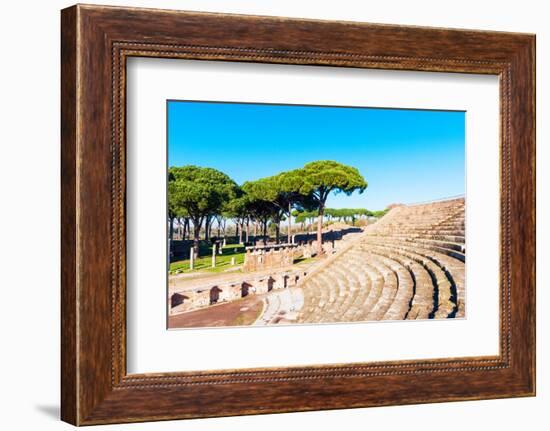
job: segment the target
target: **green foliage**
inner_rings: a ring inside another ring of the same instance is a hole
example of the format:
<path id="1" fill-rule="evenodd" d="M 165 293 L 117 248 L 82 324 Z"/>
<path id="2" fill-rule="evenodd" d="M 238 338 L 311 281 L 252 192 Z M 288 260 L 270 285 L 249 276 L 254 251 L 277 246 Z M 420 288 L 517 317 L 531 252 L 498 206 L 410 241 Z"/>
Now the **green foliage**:
<path id="1" fill-rule="evenodd" d="M 336 219 L 342 221 L 351 221 L 353 225 L 356 219 L 363 217 L 367 217 L 372 216 L 376 213 L 381 213 L 385 211 L 372 212 L 372 211 L 362 208 L 324 208 L 324 216 L 325 216 L 331 219 Z M 297 223 L 300 223 L 317 218 L 319 214 L 317 210 L 312 211 L 296 210 L 292 214 L 295 218 Z"/>
<path id="2" fill-rule="evenodd" d="M 311 221 L 316 218 L 319 214 L 317 210 L 310 211 L 304 210 L 296 210 L 292 212 L 292 214 L 295 218 L 296 223 L 301 223 L 309 221 Z"/>
<path id="3" fill-rule="evenodd" d="M 238 187 L 236 183 L 224 173 L 214 169 L 188 165 L 181 167 L 172 167 L 169 171 L 168 191 L 169 199 L 169 207 L 172 212 L 179 216 L 188 216 L 197 221 L 208 215 L 219 214 L 227 203 L 236 197 L 238 192 Z"/>
<path id="4" fill-rule="evenodd" d="M 355 222 L 358 218 L 363 217 L 371 216 L 372 212 L 366 209 L 362 208 L 346 208 L 338 209 L 326 208 L 324 212 L 326 216 L 340 220 L 346 221 L 351 221 L 352 225 L 355 225 Z"/>
<path id="5" fill-rule="evenodd" d="M 199 254 L 199 232 L 204 220 L 206 220 L 206 233 L 209 227 L 208 220 L 215 216 L 223 213 L 226 204 L 236 197 L 239 191 L 237 184 L 225 174 L 212 168 L 207 168 L 190 165 L 181 167 L 173 167 L 169 169 L 168 186 L 168 205 L 171 216 L 184 214 L 192 220 L 194 227 L 194 245 L 195 253 Z"/>
<path id="6" fill-rule="evenodd" d="M 351 208 L 334 209 L 330 208 L 326 208 L 324 212 L 327 216 L 338 219 L 357 218 L 363 216 L 368 216 L 372 215 L 372 212 L 366 209 L 360 208 L 355 209 Z"/>
<path id="7" fill-rule="evenodd" d="M 227 202 L 224 209 L 224 215 L 229 218 L 233 218 L 239 220 L 243 220 L 250 216 L 251 212 L 251 208 L 252 202 L 250 196 L 242 191 L 239 187 L 239 190 L 235 197 Z"/>
<path id="8" fill-rule="evenodd" d="M 270 189 L 271 183 L 266 177 L 258 180 L 246 182 L 243 184 L 242 189 L 248 197 L 249 201 L 249 205 L 248 208 L 252 217 L 257 220 L 261 221 L 264 226 L 264 231 L 266 230 L 269 219 L 276 217 L 279 209 L 273 201 L 268 199 L 274 195 Z"/>
<path id="9" fill-rule="evenodd" d="M 371 215 L 374 217 L 379 218 L 384 216 L 389 210 L 389 208 L 385 208 L 387 209 L 372 212 Z"/>
<path id="10" fill-rule="evenodd" d="M 301 204 L 306 199 L 297 191 L 292 189 L 290 184 L 287 180 L 286 173 L 281 173 L 277 175 L 263 178 L 243 184 L 243 189 L 253 202 L 252 206 L 256 212 L 263 216 L 271 218 L 276 223 L 284 220 L 285 216 L 290 215 L 290 210 L 292 206 Z"/>
<path id="11" fill-rule="evenodd" d="M 269 221 L 274 222 L 278 238 L 280 222 L 290 217 L 292 209 L 298 223 L 321 217 L 325 214 L 330 217 L 342 219 L 351 218 L 353 224 L 358 216 L 372 215 L 367 209 L 325 209 L 325 203 L 330 193 L 344 193 L 349 195 L 356 191 L 361 193 L 367 188 L 367 183 L 356 168 L 328 160 L 309 162 L 302 168 L 280 173 L 276 175 L 246 182 L 239 188 L 235 182 L 225 174 L 214 169 L 189 165 L 170 168 L 168 186 L 168 207 L 170 219 L 177 218 L 187 218 L 192 220 L 194 227 L 196 252 L 198 253 L 199 233 L 204 220 L 231 218 L 242 225 L 245 220 L 254 220 L 262 224 L 265 237 Z"/>
<path id="12" fill-rule="evenodd" d="M 356 191 L 362 193 L 367 187 L 367 183 L 357 169 L 334 161 L 326 160 L 309 162 L 302 168 L 287 172 L 284 174 L 284 183 L 286 187 L 304 196 L 310 196 L 314 202 L 316 202 L 322 213 L 326 200 L 331 192 L 342 193 L 349 195 Z"/>
<path id="13" fill-rule="evenodd" d="M 308 196 L 310 201 L 315 202 L 318 212 L 317 241 L 317 251 L 318 255 L 323 255 L 322 240 L 322 226 L 325 204 L 327 199 L 331 192 L 342 193 L 349 195 L 356 191 L 362 193 L 367 187 L 367 183 L 357 169 L 331 160 L 321 160 L 307 163 L 303 168 L 288 172 L 284 174 L 284 182 L 286 187 L 304 196 Z"/>

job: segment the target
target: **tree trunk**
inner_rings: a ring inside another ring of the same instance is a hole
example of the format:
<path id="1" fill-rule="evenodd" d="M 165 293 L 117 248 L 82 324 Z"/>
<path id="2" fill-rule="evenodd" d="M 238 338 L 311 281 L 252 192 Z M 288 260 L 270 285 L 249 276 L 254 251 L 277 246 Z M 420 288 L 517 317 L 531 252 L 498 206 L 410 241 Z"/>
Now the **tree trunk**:
<path id="1" fill-rule="evenodd" d="M 236 226 L 237 226 L 238 233 L 239 239 L 239 244 L 242 244 L 243 242 L 243 222 L 238 222 Z"/>
<path id="2" fill-rule="evenodd" d="M 169 239 L 172 240 L 173 240 L 174 230 L 174 218 L 170 217 L 169 220 Z"/>
<path id="3" fill-rule="evenodd" d="M 195 258 L 199 258 L 199 251 L 200 235 L 200 231 L 202 223 L 202 219 L 193 219 L 194 231 L 194 238 L 193 245 Z"/>
<path id="4" fill-rule="evenodd" d="M 249 228 L 249 221 L 247 218 L 246 225 L 246 233 L 245 242 L 248 243 L 249 241 L 249 235 L 250 237 L 249 233 L 250 229 Z"/>
<path id="5" fill-rule="evenodd" d="M 208 241 L 209 239 L 209 229 L 211 216 L 207 216 L 205 222 L 205 241 Z"/>
<path id="6" fill-rule="evenodd" d="M 253 221 L 253 239 L 254 245 L 256 245 L 257 231 L 257 224 L 259 224 L 255 221 L 254 223 Z"/>
<path id="7" fill-rule="evenodd" d="M 268 220 L 266 219 L 263 223 L 263 244 L 266 245 L 267 245 L 267 228 Z"/>
<path id="8" fill-rule="evenodd" d="M 280 242 L 280 221 L 277 221 L 276 226 L 276 244 L 279 244 Z"/>
<path id="9" fill-rule="evenodd" d="M 289 202 L 288 209 L 288 226 L 287 239 L 287 243 L 291 244 L 291 219 L 292 215 L 291 210 L 291 205 Z"/>
<path id="10" fill-rule="evenodd" d="M 323 255 L 322 241 L 322 237 L 323 217 L 324 209 L 322 205 L 320 205 L 319 210 L 317 221 L 317 253 L 318 257 Z"/>

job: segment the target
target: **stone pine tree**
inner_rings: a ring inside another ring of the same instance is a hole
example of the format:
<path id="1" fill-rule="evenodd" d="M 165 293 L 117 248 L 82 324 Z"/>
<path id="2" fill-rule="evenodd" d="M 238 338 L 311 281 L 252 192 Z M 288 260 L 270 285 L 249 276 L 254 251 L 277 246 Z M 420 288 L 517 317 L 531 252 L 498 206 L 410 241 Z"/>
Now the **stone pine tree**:
<path id="1" fill-rule="evenodd" d="M 242 185 L 242 189 L 248 197 L 249 201 L 249 208 L 252 218 L 259 222 L 262 227 L 262 234 L 264 246 L 267 242 L 267 227 L 270 220 L 272 220 L 277 223 L 277 215 L 279 210 L 276 205 L 272 202 L 266 194 L 269 188 L 267 177 L 256 180 L 246 182 Z"/>
<path id="2" fill-rule="evenodd" d="M 245 188 L 248 194 L 257 200 L 262 200 L 270 203 L 271 213 L 271 219 L 275 225 L 276 233 L 276 242 L 280 243 L 280 223 L 286 218 L 288 224 L 287 241 L 291 242 L 291 214 L 293 206 L 301 205 L 305 197 L 301 195 L 298 191 L 293 189 L 293 184 L 286 181 L 286 173 L 284 172 L 277 175 L 264 178 L 251 182 L 247 183 Z"/>
<path id="3" fill-rule="evenodd" d="M 339 163 L 335 161 L 325 160 L 321 160 L 308 163 L 302 168 L 287 172 L 285 181 L 288 187 L 303 195 L 307 195 L 316 203 L 318 212 L 317 223 L 317 253 L 319 256 L 323 254 L 322 241 L 322 234 L 323 218 L 326 201 L 330 193 L 343 193 L 350 195 L 357 190 L 360 194 L 366 189 L 368 184 L 356 168 Z"/>
<path id="4" fill-rule="evenodd" d="M 200 231 L 204 221 L 210 215 L 219 213 L 226 203 L 235 197 L 238 192 L 238 186 L 231 178 L 216 169 L 189 165 L 181 167 L 173 167 L 169 169 L 168 188 L 169 208 L 180 208 L 184 210 L 193 224 L 194 230 L 193 244 L 195 255 L 199 256 Z"/>
<path id="5" fill-rule="evenodd" d="M 239 190 L 238 194 L 225 205 L 226 215 L 234 220 L 236 226 L 238 231 L 238 236 L 239 244 L 243 244 L 243 231 L 246 224 L 252 215 L 252 202 L 249 196 L 240 189 Z"/>
<path id="6" fill-rule="evenodd" d="M 344 222 L 351 220 L 352 225 L 355 226 L 355 223 L 358 218 L 371 216 L 372 212 L 366 209 L 362 208 L 336 208 L 338 209 L 330 208 L 325 208 L 324 211 L 325 216 L 337 219 L 340 221 L 344 220 Z"/>

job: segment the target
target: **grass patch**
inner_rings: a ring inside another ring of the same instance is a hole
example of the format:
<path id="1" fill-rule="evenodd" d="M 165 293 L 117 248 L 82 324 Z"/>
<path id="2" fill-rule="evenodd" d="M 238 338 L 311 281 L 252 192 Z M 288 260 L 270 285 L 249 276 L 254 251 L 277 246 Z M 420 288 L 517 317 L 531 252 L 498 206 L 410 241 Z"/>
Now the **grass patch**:
<path id="1" fill-rule="evenodd" d="M 194 270 L 190 270 L 190 260 L 188 259 L 170 263 L 169 273 L 172 274 L 183 273 L 187 273 L 199 271 L 204 272 L 221 272 L 231 268 L 231 259 L 235 257 L 235 266 L 242 265 L 244 261 L 245 251 L 245 247 L 238 245 L 227 245 L 222 248 L 223 252 L 224 253 L 216 255 L 216 267 L 212 268 L 212 247 L 205 248 L 201 248 L 201 252 L 202 256 L 196 259 L 194 263 Z"/>
<path id="2" fill-rule="evenodd" d="M 315 257 L 306 258 L 304 257 L 299 257 L 301 258 L 294 259 L 293 264 L 307 263 L 311 263 L 311 262 L 315 261 Z"/>

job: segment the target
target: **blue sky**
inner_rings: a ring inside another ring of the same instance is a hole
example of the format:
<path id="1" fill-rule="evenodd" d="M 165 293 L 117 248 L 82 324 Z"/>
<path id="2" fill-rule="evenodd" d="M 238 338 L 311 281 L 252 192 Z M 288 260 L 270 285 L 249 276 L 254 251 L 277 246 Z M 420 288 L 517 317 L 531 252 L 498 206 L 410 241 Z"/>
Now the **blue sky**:
<path id="1" fill-rule="evenodd" d="M 168 115 L 168 166 L 181 166 L 190 164 L 215 168 L 227 174 L 238 183 L 276 174 L 282 171 L 301 167 L 307 162 L 317 160 L 333 160 L 356 167 L 370 185 L 363 194 L 343 195 L 330 195 L 326 206 L 337 208 L 367 208 L 373 210 L 382 209 L 392 203 L 412 203 L 457 195 L 465 193 L 465 113 L 461 111 L 442 111 L 313 106 L 169 101 L 167 105 Z"/>

